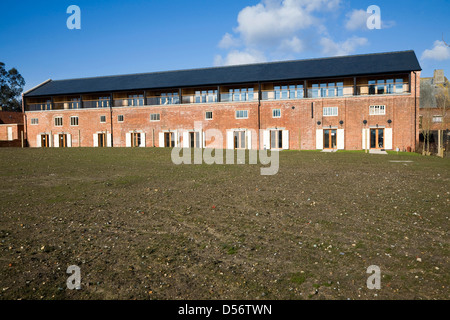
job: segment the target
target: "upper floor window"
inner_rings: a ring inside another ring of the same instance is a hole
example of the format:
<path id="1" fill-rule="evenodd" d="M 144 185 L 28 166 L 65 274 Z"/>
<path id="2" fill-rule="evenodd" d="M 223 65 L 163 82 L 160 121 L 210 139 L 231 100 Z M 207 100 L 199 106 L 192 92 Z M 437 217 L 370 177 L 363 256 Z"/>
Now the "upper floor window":
<path id="1" fill-rule="evenodd" d="M 195 91 L 195 97 L 194 99 L 195 103 L 210 103 L 217 102 L 217 90 L 205 90 L 201 91 Z"/>
<path id="2" fill-rule="evenodd" d="M 236 113 L 236 118 L 239 119 L 247 119 L 248 117 L 248 110 L 237 110 Z"/>
<path id="3" fill-rule="evenodd" d="M 179 93 L 178 92 L 175 92 L 171 93 L 162 93 L 161 96 L 161 105 L 165 105 L 178 104 L 180 103 L 179 97 Z"/>
<path id="4" fill-rule="evenodd" d="M 205 119 L 208 120 L 212 120 L 213 118 L 213 112 L 211 111 L 209 111 L 205 113 Z"/>
<path id="5" fill-rule="evenodd" d="M 338 116 L 338 107 L 324 107 L 323 110 L 323 116 Z"/>
<path id="6" fill-rule="evenodd" d="M 275 118 L 280 118 L 281 116 L 281 109 L 273 109 L 272 112 L 272 117 Z"/>
<path id="7" fill-rule="evenodd" d="M 124 115 L 118 115 L 118 122 L 124 122 Z"/>
<path id="8" fill-rule="evenodd" d="M 39 123 L 38 118 L 31 118 L 31 125 L 38 125 Z"/>
<path id="9" fill-rule="evenodd" d="M 373 105 L 369 107 L 369 115 L 384 115 L 386 114 L 385 105 Z"/>
<path id="10" fill-rule="evenodd" d="M 404 80 L 399 78 L 395 79 L 390 79 L 368 80 L 369 90 L 369 95 L 382 94 L 391 94 L 398 93 L 396 94 L 404 93 Z"/>
<path id="11" fill-rule="evenodd" d="M 143 94 L 134 94 L 132 95 L 128 95 L 128 106 L 143 106 L 144 104 L 144 98 Z"/>
<path id="12" fill-rule="evenodd" d="M 312 88 L 311 92 L 310 97 L 314 98 L 339 97 L 343 96 L 344 94 L 344 83 L 342 82 L 329 82 L 331 83 L 312 84 Z"/>
<path id="13" fill-rule="evenodd" d="M 150 120 L 153 121 L 160 121 L 160 114 L 158 113 L 154 113 L 156 114 L 151 114 L 150 116 Z"/>
<path id="14" fill-rule="evenodd" d="M 79 120 L 78 116 L 73 116 L 69 119 L 71 119 L 71 126 L 78 126 L 79 124 Z"/>
<path id="15" fill-rule="evenodd" d="M 443 121 L 443 116 L 433 116 L 432 121 L 434 123 L 442 123 Z"/>
<path id="16" fill-rule="evenodd" d="M 81 105 L 81 102 L 80 104 L 81 99 L 79 98 L 72 98 L 69 103 L 69 109 L 79 109 Z"/>
<path id="17" fill-rule="evenodd" d="M 63 126 L 63 118 L 61 117 L 56 117 L 55 116 L 54 121 L 55 126 Z"/>
<path id="18" fill-rule="evenodd" d="M 97 102 L 96 100 L 96 107 L 99 108 L 104 108 L 109 107 L 110 101 L 110 97 L 100 97 L 99 97 Z"/>
<path id="19" fill-rule="evenodd" d="M 106 123 L 106 116 L 100 116 L 100 122 L 102 123 Z"/>
<path id="20" fill-rule="evenodd" d="M 230 101 L 237 101 L 235 102 L 244 101 L 253 101 L 254 99 L 254 88 L 240 88 L 236 89 L 229 89 L 229 93 Z"/>

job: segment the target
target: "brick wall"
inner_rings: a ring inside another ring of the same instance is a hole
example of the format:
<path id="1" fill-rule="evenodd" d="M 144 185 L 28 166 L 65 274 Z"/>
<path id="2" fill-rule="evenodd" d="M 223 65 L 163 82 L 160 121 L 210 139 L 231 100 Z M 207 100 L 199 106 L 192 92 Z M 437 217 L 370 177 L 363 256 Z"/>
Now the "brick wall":
<path id="1" fill-rule="evenodd" d="M 376 126 L 392 128 L 393 136 L 393 148 L 407 149 L 409 147 L 414 150 L 419 137 L 418 118 L 419 99 L 415 105 L 415 91 L 420 89 L 420 71 L 416 77 L 411 73 L 412 94 L 403 95 L 362 96 L 343 98 L 291 100 L 287 101 L 261 101 L 260 116 L 260 129 L 271 129 L 276 128 L 289 130 L 289 149 L 311 150 L 316 148 L 316 130 L 331 126 L 345 130 L 345 149 L 350 150 L 362 149 L 362 129 Z M 225 103 L 141 107 L 112 108 L 113 138 L 114 147 L 126 147 L 126 133 L 136 130 L 146 133 L 146 147 L 159 146 L 159 133 L 164 131 L 193 130 L 196 122 L 200 122 L 203 130 L 216 129 L 221 132 L 224 140 L 220 143 L 207 137 L 206 146 L 212 147 L 226 148 L 226 129 L 243 129 L 258 130 L 258 102 L 242 102 L 238 103 Z M 44 133 L 50 134 L 67 133 L 72 135 L 72 147 L 93 147 L 93 134 L 100 132 L 111 133 L 111 112 L 109 108 L 99 109 L 61 110 L 49 111 L 27 112 L 27 134 L 30 147 L 37 146 L 37 135 Z M 369 105 L 386 105 L 386 114 L 374 116 L 369 115 Z M 323 107 L 338 107 L 338 117 L 323 117 Z M 236 110 L 248 110 L 248 119 L 235 119 Z M 55 127 L 54 119 L 57 115 L 63 117 L 63 127 Z M 70 126 L 70 116 L 79 116 L 79 126 Z M 151 123 L 150 118 L 151 113 L 160 113 L 160 121 Z M 272 118 L 272 112 L 274 108 L 281 109 L 281 118 Z M 213 120 L 205 120 L 205 111 L 213 111 Z M 256 133 L 252 138 L 252 147 L 256 148 L 258 143 Z M 39 119 L 39 125 L 31 125 L 31 118 Z M 124 115 L 124 123 L 118 123 L 118 115 Z M 100 123 L 100 116 L 106 116 L 106 123 Z M 363 120 L 368 120 L 367 126 L 363 125 Z M 388 119 L 393 122 L 388 125 Z M 417 120 L 415 129 L 415 116 Z M 417 84 L 413 83 L 417 78 Z"/>

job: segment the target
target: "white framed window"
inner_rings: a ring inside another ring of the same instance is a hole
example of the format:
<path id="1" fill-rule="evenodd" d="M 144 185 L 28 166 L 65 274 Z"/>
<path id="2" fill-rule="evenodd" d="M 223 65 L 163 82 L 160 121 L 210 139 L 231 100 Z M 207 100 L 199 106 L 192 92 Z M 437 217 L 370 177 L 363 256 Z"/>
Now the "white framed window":
<path id="1" fill-rule="evenodd" d="M 443 121 L 443 116 L 438 115 L 434 115 L 436 116 L 433 116 L 432 121 L 434 123 L 442 123 Z"/>
<path id="2" fill-rule="evenodd" d="M 207 111 L 205 114 L 205 119 L 208 120 L 212 120 L 213 118 L 213 112 L 211 111 Z"/>
<path id="3" fill-rule="evenodd" d="M 324 107 L 323 110 L 323 116 L 338 116 L 338 107 Z"/>
<path id="4" fill-rule="evenodd" d="M 160 114 L 158 113 L 154 113 L 156 114 L 151 114 L 150 117 L 150 121 L 154 122 L 156 121 L 160 121 Z"/>
<path id="5" fill-rule="evenodd" d="M 248 117 L 248 110 L 237 110 L 236 113 L 236 119 L 247 119 Z"/>
<path id="6" fill-rule="evenodd" d="M 100 123 L 106 123 L 106 116 L 100 116 Z"/>
<path id="7" fill-rule="evenodd" d="M 124 115 L 118 115 L 118 122 L 124 122 Z"/>
<path id="8" fill-rule="evenodd" d="M 54 121 L 55 126 L 59 127 L 63 126 L 63 118 L 61 117 L 56 117 L 55 116 Z"/>
<path id="9" fill-rule="evenodd" d="M 79 124 L 79 120 L 78 116 L 73 116 L 70 118 L 71 122 L 70 125 L 73 126 L 78 126 Z"/>
<path id="10" fill-rule="evenodd" d="M 281 118 L 281 109 L 273 109 L 272 112 L 272 117 L 275 118 Z"/>
<path id="11" fill-rule="evenodd" d="M 38 125 L 39 123 L 38 118 L 31 118 L 31 125 Z"/>
<path id="12" fill-rule="evenodd" d="M 386 113 L 386 109 L 385 105 L 371 105 L 369 109 L 369 115 L 385 115 Z"/>

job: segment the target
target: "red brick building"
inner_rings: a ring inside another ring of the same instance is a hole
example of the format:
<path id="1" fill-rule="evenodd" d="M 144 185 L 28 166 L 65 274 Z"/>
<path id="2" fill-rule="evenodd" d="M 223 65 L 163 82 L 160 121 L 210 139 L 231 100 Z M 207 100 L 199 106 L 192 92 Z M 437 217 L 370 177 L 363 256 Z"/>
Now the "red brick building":
<path id="1" fill-rule="evenodd" d="M 364 148 L 414 150 L 419 136 L 420 66 L 414 51 L 397 52 L 223 67 L 68 80 L 48 81 L 24 94 L 24 107 L 27 137 L 31 147 L 189 147 L 255 149 L 259 148 L 304 150 L 323 149 L 336 149 L 357 150 Z M 223 141 L 209 134 L 211 128 L 222 134 Z"/>
<path id="2" fill-rule="evenodd" d="M 0 111 L 0 147 L 20 147 L 22 144 L 22 133 L 24 130 L 24 117 L 23 113 L 19 112 Z"/>

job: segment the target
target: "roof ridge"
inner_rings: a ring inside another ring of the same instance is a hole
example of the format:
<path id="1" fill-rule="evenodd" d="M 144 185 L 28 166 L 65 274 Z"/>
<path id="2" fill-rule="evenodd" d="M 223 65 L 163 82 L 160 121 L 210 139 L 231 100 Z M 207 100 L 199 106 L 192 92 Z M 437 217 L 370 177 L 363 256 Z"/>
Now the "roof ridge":
<path id="1" fill-rule="evenodd" d="M 382 55 L 403 53 L 410 52 L 414 52 L 414 50 L 405 50 L 403 51 L 382 52 L 376 53 L 358 54 L 350 55 L 346 55 L 330 57 L 315 58 L 301 59 L 294 59 L 279 61 L 273 61 L 257 63 L 253 63 L 233 65 L 223 66 L 208 67 L 196 68 L 182 69 L 162 71 L 149 72 L 135 73 L 114 75 L 110 75 L 89 77 L 83 77 L 67 79 L 52 80 L 52 82 L 58 82 L 78 80 L 84 80 L 105 78 L 134 76 L 143 75 L 162 74 L 176 72 L 186 72 L 202 70 L 210 70 L 231 68 L 236 67 L 240 67 L 261 65 L 265 65 L 280 64 L 297 62 L 304 61 L 329 60 L 333 59 L 346 58 L 365 56 Z"/>

